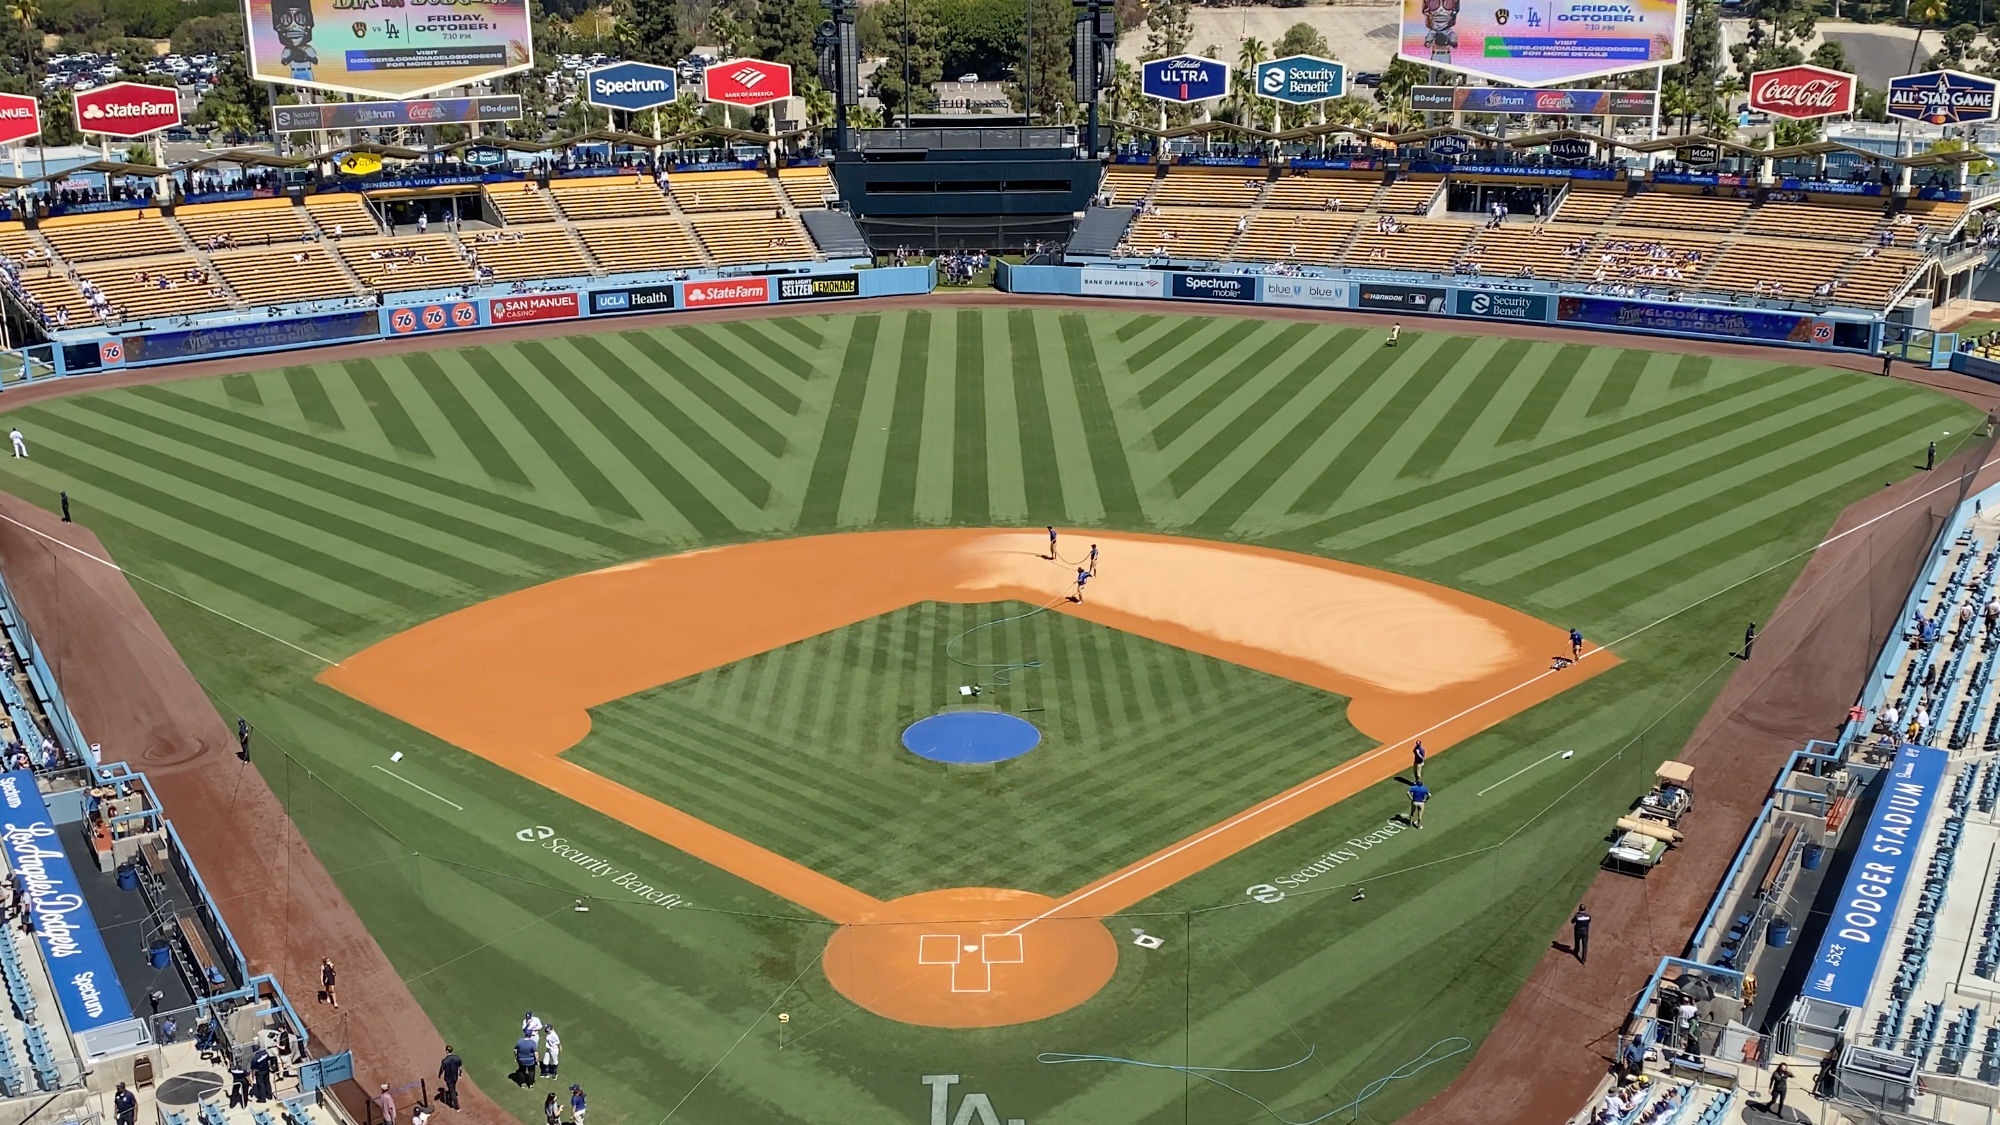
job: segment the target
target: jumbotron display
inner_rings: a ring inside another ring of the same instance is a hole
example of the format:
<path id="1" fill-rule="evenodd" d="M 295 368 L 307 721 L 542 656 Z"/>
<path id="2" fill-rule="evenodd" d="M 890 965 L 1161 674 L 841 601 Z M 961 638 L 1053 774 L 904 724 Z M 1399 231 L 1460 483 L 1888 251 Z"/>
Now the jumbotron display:
<path id="1" fill-rule="evenodd" d="M 1404 0 L 1398 56 L 1429 66 L 1437 66 L 1496 81 L 1524 85 L 1573 82 L 1635 69 L 1675 63 L 1681 56 L 1683 12 L 1677 0 Z"/>
<path id="2" fill-rule="evenodd" d="M 246 0 L 247 44 L 252 78 L 266 82 L 401 99 L 528 69 L 534 60 L 527 0 L 462 0 L 446 5 L 378 7 L 370 0 Z"/>

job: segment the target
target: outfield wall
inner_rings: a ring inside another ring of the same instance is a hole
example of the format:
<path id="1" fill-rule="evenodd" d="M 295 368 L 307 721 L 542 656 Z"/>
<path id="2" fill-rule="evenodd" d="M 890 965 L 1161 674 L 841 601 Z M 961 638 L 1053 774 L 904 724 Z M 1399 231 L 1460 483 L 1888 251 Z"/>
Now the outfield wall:
<path id="1" fill-rule="evenodd" d="M 487 296 L 444 295 L 432 300 L 415 299 L 420 295 L 392 295 L 382 306 L 239 323 L 123 333 L 101 331 L 64 337 L 53 349 L 54 376 L 76 375 L 434 333 L 450 333 L 539 322 L 777 304 L 786 305 L 929 293 L 935 288 L 935 270 L 927 265 L 636 283 L 558 284 L 537 291 Z"/>
<path id="2" fill-rule="evenodd" d="M 1831 351 L 1870 353 L 1879 350 L 1883 328 L 1879 318 L 1556 293 L 1537 283 L 1466 278 L 1448 282 L 1411 283 L 1279 274 L 1196 272 L 1110 266 L 1010 266 L 996 271 L 996 285 L 1008 292 L 1131 299 L 1162 299 L 1377 312 L 1400 316 L 1494 320 L 1712 340 L 1719 338 Z"/>

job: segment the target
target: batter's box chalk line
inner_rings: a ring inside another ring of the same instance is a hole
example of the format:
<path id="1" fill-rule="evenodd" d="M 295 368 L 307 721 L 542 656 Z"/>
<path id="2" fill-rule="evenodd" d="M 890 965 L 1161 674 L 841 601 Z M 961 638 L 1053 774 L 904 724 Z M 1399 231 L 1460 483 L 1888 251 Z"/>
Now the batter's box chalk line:
<path id="1" fill-rule="evenodd" d="M 1019 964 L 1025 963 L 1024 936 L 1017 933 L 992 933 L 982 935 L 976 940 L 966 940 L 957 934 L 925 934 L 920 936 L 917 960 L 920 965 L 951 966 L 951 991 L 955 993 L 991 992 L 990 965 Z"/>

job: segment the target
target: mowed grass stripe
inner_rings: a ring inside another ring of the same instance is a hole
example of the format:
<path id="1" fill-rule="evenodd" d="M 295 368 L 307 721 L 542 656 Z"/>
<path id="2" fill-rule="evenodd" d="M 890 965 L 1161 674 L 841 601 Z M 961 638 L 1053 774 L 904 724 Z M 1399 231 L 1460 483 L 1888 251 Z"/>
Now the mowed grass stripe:
<path id="1" fill-rule="evenodd" d="M 739 347 L 748 351 L 753 356 L 766 357 L 778 363 L 777 377 L 803 383 L 810 380 L 814 359 L 808 350 L 799 348 L 791 337 L 773 330 L 773 321 L 766 319 L 744 319 L 724 322 L 720 327 L 734 337 Z M 788 413 L 796 414 L 798 407 L 796 403 Z"/>
<path id="2" fill-rule="evenodd" d="M 1333 506 L 1357 478 L 1399 434 L 1426 399 L 1437 390 L 1443 375 L 1458 361 L 1457 349 L 1446 338 L 1428 337 L 1427 342 L 1434 341 L 1432 349 L 1414 373 L 1407 377 L 1390 400 L 1370 418 L 1355 439 L 1334 458 L 1292 504 L 1293 512 L 1323 511 Z"/>
<path id="3" fill-rule="evenodd" d="M 375 361 L 363 359 L 349 361 L 343 365 L 390 445 L 398 450 L 424 457 L 433 456 L 432 449 L 396 394 L 392 385 Z M 384 359 L 391 364 L 396 363 L 395 359 Z"/>
<path id="4" fill-rule="evenodd" d="M 1590 349 L 1566 345 L 1558 350 L 1550 363 L 1537 378 L 1534 386 L 1502 433 L 1501 444 L 1533 441 L 1538 437 L 1553 412 L 1579 374 L 1582 360 Z"/>
<path id="5" fill-rule="evenodd" d="M 146 510 L 127 515 L 108 542 L 141 551 L 181 574 L 191 576 L 263 611 L 259 626 L 281 637 L 291 630 L 272 617 L 289 619 L 324 637 L 346 640 L 379 632 L 376 615 L 355 612 L 304 592 L 298 583 L 284 581 L 264 568 L 243 565 L 250 560 L 238 552 L 226 558 L 195 545 L 176 527 L 171 531 L 158 531 L 141 521 L 171 524 L 171 519 Z M 174 588 L 171 576 L 154 572 L 148 577 Z M 262 642 L 244 640 L 242 652 Z M 297 655 L 288 651 L 278 654 L 289 660 Z"/>
<path id="6" fill-rule="evenodd" d="M 1503 340 L 1474 374 L 1466 387 L 1451 403 L 1441 418 L 1398 471 L 1398 478 L 1431 477 L 1451 457 L 1499 392 L 1516 373 L 1529 348 L 1529 342 L 1524 340 Z"/>
<path id="7" fill-rule="evenodd" d="M 778 427 L 725 388 L 723 380 L 711 378 L 714 369 L 707 364 L 696 365 L 671 349 L 662 334 L 637 331 L 618 333 L 617 339 L 643 358 L 654 371 L 683 387 L 772 457 L 782 456 L 787 440 Z"/>
<path id="8" fill-rule="evenodd" d="M 1618 413 L 1631 399 L 1650 359 L 1649 353 L 1637 350 L 1620 350 L 1614 354 L 1610 370 L 1587 409 L 1586 418 Z"/>
<path id="9" fill-rule="evenodd" d="M 1676 364 L 1669 389 L 1673 391 L 1678 391 L 1699 385 L 1707 379 L 1714 363 L 1710 357 L 1690 354 L 1681 356 Z"/>
<path id="10" fill-rule="evenodd" d="M 1059 319 L 1078 410 L 1105 518 L 1112 523 L 1129 523 L 1143 516 L 1136 486 L 1098 356 L 1091 339 L 1087 320 L 1079 314 L 1063 313 Z"/>
<path id="11" fill-rule="evenodd" d="M 1285 358 L 1289 361 L 1281 376 L 1231 417 L 1196 449 L 1190 452 L 1171 469 L 1167 479 L 1176 493 L 1185 496 L 1227 459 L 1242 452 L 1255 434 L 1286 408 L 1291 406 L 1317 382 L 1338 379 L 1329 369 L 1344 365 L 1350 352 L 1366 334 L 1360 329 L 1345 329 L 1309 350 Z"/>
<path id="12" fill-rule="evenodd" d="M 236 374 L 221 377 L 225 394 L 230 400 L 253 406 L 263 406 L 263 398 L 256 376 L 251 374 Z"/>
<path id="13" fill-rule="evenodd" d="M 1177 354 L 1182 356 L 1181 361 L 1139 387 L 1136 400 L 1140 406 L 1149 408 L 1161 402 L 1190 379 L 1213 370 L 1229 355 L 1236 353 L 1262 330 L 1272 330 L 1270 323 L 1253 320 L 1202 320 L 1191 317 L 1189 322 L 1204 339 L 1194 340 L 1193 336 L 1176 342 L 1174 347 L 1160 349 L 1161 356 Z M 1130 368 L 1136 372 L 1145 369 L 1146 363 Z"/>
<path id="14" fill-rule="evenodd" d="M 338 430 L 346 428 L 324 387 L 318 368 L 293 367 L 285 369 L 284 376 L 302 416 L 310 424 Z"/>
<path id="15" fill-rule="evenodd" d="M 418 389 L 429 397 L 439 414 L 443 416 L 459 439 L 488 477 L 525 487 L 530 484 L 527 476 L 432 354 L 416 353 L 403 358 L 413 375 Z"/>
<path id="16" fill-rule="evenodd" d="M 990 522 L 991 500 L 988 488 L 988 470 L 984 317 L 978 310 L 960 309 L 954 315 L 956 346 L 956 387 L 953 424 L 952 520 L 975 526 Z"/>
<path id="17" fill-rule="evenodd" d="M 1272 367 L 1290 353 L 1297 361 L 1305 358 L 1304 340 L 1314 332 L 1315 326 L 1302 323 L 1287 323 L 1270 327 L 1254 347 L 1239 353 L 1233 363 L 1218 363 L 1184 384 L 1195 392 L 1154 426 L 1152 432 L 1155 443 L 1164 451 L 1202 420 L 1213 417 L 1222 404 L 1242 389 L 1244 384 Z"/>
<path id="18" fill-rule="evenodd" d="M 471 361 L 489 390 L 588 505 L 603 512 L 634 520 L 640 519 L 640 513 L 591 458 L 585 454 L 566 429 L 558 425 L 515 374 L 516 368 L 502 359 L 505 352 L 495 349 L 472 354 Z M 518 348 L 512 349 L 517 357 L 528 361 L 529 370 L 533 373 L 532 360 Z M 546 358 L 546 349 L 540 349 L 537 354 Z"/>
<path id="19" fill-rule="evenodd" d="M 787 416 L 796 414 L 801 405 L 801 398 L 766 371 L 767 361 L 750 359 L 732 350 L 721 331 L 705 326 L 689 326 L 678 330 L 676 336 L 707 358 L 709 367 L 729 376 L 738 384 L 749 389 Z"/>
<path id="20" fill-rule="evenodd" d="M 776 317 L 766 322 L 779 331 L 792 336 L 806 345 L 809 351 L 816 351 L 824 341 L 824 337 L 814 323 L 822 318 L 811 318 L 800 316 Z"/>
<path id="21" fill-rule="evenodd" d="M 1133 316 L 1118 325 L 1113 331 L 1113 338 L 1122 343 L 1128 343 L 1137 337 L 1150 331 L 1162 323 L 1167 318 L 1156 314 Z"/>
<path id="22" fill-rule="evenodd" d="M 1220 331 L 1219 322 L 1196 317 L 1178 317 L 1161 320 L 1169 326 L 1156 339 L 1139 341 L 1126 350 L 1126 367 L 1136 374 L 1149 368 L 1161 361 L 1178 355 L 1183 347 L 1196 335 L 1206 329 Z M 1143 405 L 1148 401 L 1142 394 L 1140 400 Z"/>
<path id="23" fill-rule="evenodd" d="M 876 519 L 891 525 L 907 525 L 914 522 L 919 460 L 925 436 L 924 411 L 927 389 L 932 315 L 926 311 L 913 311 L 903 319 L 901 345 L 893 371 L 893 400 L 876 505 Z"/>
<path id="24" fill-rule="evenodd" d="M 771 483 L 763 474 L 752 468 L 738 451 L 684 411 L 676 407 L 654 384 L 636 372 L 600 339 L 577 335 L 567 341 L 661 427 L 683 445 L 687 451 L 738 492 L 751 505 L 762 508 L 770 499 Z M 755 445 L 745 436 L 744 443 Z"/>
<path id="25" fill-rule="evenodd" d="M 1026 500 L 1031 517 L 1054 523 L 1067 522 L 1064 493 L 1051 420 L 1049 401 L 1038 343 L 1038 317 L 1023 309 L 1008 312 L 1010 358 L 1020 430 L 1020 441 Z"/>
<path id="26" fill-rule="evenodd" d="M 882 318 L 876 314 L 854 318 L 808 481 L 798 523 L 801 534 L 830 531 L 837 525 L 839 508 L 871 372 Z"/>

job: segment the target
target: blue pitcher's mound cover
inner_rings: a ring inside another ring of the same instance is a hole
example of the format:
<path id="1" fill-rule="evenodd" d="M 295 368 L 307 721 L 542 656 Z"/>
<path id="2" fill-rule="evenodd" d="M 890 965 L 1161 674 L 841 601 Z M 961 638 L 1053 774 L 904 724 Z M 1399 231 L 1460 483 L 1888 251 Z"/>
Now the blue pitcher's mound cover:
<path id="1" fill-rule="evenodd" d="M 1021 756 L 1037 746 L 1042 738 L 1039 729 L 1029 722 L 1012 715 L 998 712 L 969 710 L 944 713 L 919 720 L 905 729 L 901 741 L 909 751 L 929 760 L 957 764 L 980 764 L 998 762 Z"/>

